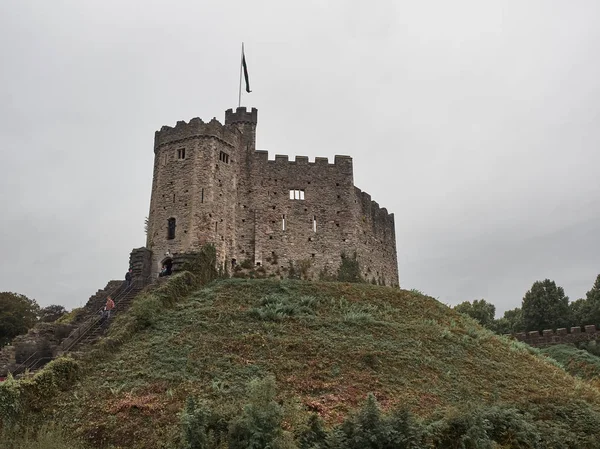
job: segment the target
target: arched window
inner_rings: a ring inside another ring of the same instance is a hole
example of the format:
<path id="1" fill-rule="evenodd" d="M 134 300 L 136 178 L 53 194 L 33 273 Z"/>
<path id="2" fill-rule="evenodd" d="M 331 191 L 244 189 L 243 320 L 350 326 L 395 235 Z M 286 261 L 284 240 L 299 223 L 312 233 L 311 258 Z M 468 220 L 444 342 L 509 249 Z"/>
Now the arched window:
<path id="1" fill-rule="evenodd" d="M 175 239 L 176 219 L 172 217 L 167 220 L 168 222 L 168 228 L 167 239 Z"/>

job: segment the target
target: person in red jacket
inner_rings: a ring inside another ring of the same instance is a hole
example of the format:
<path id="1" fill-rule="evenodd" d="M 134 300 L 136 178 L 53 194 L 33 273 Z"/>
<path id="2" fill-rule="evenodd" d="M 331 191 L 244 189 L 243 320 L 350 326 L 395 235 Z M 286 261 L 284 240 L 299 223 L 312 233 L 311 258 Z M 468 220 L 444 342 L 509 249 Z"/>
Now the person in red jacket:
<path id="1" fill-rule="evenodd" d="M 105 318 L 108 319 L 110 318 L 111 312 L 115 307 L 115 303 L 114 302 L 110 296 L 109 297 L 108 295 L 107 300 L 104 310 L 105 310 Z"/>

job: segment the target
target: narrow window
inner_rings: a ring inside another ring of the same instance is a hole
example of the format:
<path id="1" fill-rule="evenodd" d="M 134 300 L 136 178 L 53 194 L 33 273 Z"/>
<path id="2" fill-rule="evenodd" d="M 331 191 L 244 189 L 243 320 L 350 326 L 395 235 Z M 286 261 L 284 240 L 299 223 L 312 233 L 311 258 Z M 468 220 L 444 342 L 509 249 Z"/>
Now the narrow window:
<path id="1" fill-rule="evenodd" d="M 205 202 L 204 201 L 204 188 L 202 188 L 201 191 L 201 203 Z"/>
<path id="2" fill-rule="evenodd" d="M 289 198 L 293 200 L 304 200 L 305 198 L 305 193 L 303 189 L 293 189 L 289 191 Z"/>
<path id="3" fill-rule="evenodd" d="M 176 195 L 174 192 L 173 197 L 173 203 L 177 202 L 176 201 Z"/>
<path id="4" fill-rule="evenodd" d="M 172 217 L 168 219 L 168 228 L 167 239 L 175 239 L 176 219 Z"/>
<path id="5" fill-rule="evenodd" d="M 317 216 L 313 216 L 313 232 L 317 233 L 316 232 L 317 228 L 316 217 Z"/>
<path id="6" fill-rule="evenodd" d="M 178 159 L 182 160 L 185 159 L 185 148 L 182 148 L 177 150 Z"/>
<path id="7" fill-rule="evenodd" d="M 285 227 L 286 223 L 285 222 L 285 215 L 282 215 L 282 230 L 285 231 Z"/>
<path id="8" fill-rule="evenodd" d="M 219 232 L 218 231 L 218 222 L 215 222 L 215 233 Z"/>

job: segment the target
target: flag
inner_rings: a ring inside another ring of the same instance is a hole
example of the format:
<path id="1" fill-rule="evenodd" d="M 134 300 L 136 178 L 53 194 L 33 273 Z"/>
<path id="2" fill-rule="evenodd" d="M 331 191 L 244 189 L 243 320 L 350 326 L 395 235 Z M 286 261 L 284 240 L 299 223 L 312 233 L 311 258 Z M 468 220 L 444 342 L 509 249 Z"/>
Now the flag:
<path id="1" fill-rule="evenodd" d="M 242 46 L 242 63 L 245 81 L 246 87 L 246 92 L 249 93 L 251 92 L 249 85 L 249 83 L 248 72 L 247 67 L 244 51 Z"/>

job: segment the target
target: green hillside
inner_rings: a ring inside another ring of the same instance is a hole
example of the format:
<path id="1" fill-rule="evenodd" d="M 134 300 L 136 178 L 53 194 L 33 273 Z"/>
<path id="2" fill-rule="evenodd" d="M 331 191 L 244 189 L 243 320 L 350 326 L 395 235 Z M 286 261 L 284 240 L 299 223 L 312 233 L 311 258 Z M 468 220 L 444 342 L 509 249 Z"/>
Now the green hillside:
<path id="1" fill-rule="evenodd" d="M 556 360 L 564 367 L 566 371 L 575 376 L 588 380 L 595 385 L 600 386 L 600 357 L 596 356 L 585 350 L 578 349 L 573 345 L 565 344 L 550 346 L 541 350 L 542 353 Z"/>
<path id="2" fill-rule="evenodd" d="M 283 428 L 296 436 L 314 411 L 323 418 L 326 428 L 334 428 L 364 403 L 368 393 L 373 393 L 384 412 L 406 408 L 425 426 L 464 420 L 475 410 L 512 407 L 545 438 L 565 444 L 552 446 L 503 445 L 495 447 L 583 447 L 600 437 L 600 392 L 590 384 L 572 376 L 537 351 L 494 334 L 433 299 L 419 293 L 365 284 L 237 279 L 221 280 L 199 290 L 190 285 L 188 273 L 173 277 L 168 284 L 138 297 L 129 312 L 114 320 L 109 336 L 72 369 L 77 382 L 66 381 L 65 367 L 54 381 L 52 393 L 38 386 L 43 381 L 28 380 L 31 386 L 19 386 L 22 397 L 41 399 L 23 405 L 24 410 L 13 415 L 22 422 L 50 422 L 98 447 L 157 448 L 177 447 L 181 430 L 180 414 L 189 396 L 201 402 L 225 423 L 242 412 L 250 380 L 275 375 L 278 402 L 284 408 Z M 518 441 L 517 437 L 505 436 L 503 441 Z M 436 447 L 489 447 L 474 445 Z"/>

